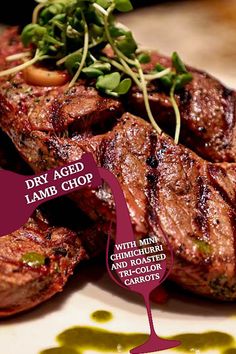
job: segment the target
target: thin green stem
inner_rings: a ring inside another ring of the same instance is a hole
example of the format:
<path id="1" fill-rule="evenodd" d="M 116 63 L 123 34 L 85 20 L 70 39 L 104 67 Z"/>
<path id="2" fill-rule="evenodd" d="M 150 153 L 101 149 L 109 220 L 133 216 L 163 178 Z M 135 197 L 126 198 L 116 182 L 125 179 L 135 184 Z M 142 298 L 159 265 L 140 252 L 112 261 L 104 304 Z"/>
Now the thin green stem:
<path id="1" fill-rule="evenodd" d="M 90 57 L 93 61 L 95 63 L 99 60 L 95 59 L 97 58 L 95 57 L 90 53 L 90 55 L 89 53 Z"/>
<path id="2" fill-rule="evenodd" d="M 65 63 L 68 58 L 72 55 L 81 53 L 82 52 L 84 48 L 81 48 L 71 53 L 60 59 L 56 62 L 56 65 L 59 66 Z M 95 47 L 103 42 L 103 39 L 100 40 L 94 43 L 91 43 L 88 47 L 88 49 L 91 49 Z"/>
<path id="3" fill-rule="evenodd" d="M 103 8 L 103 7 L 96 3 L 95 4 L 94 2 L 93 7 L 96 9 L 105 16 L 109 16 L 109 15 L 108 11 Z"/>
<path id="4" fill-rule="evenodd" d="M 85 64 L 88 53 L 89 47 L 89 35 L 88 26 L 83 13 L 82 12 L 82 16 L 84 23 L 84 32 L 85 30 L 84 37 L 84 45 L 83 54 L 80 65 L 76 73 L 71 81 L 69 85 L 69 87 L 72 87 L 75 83 L 79 77 Z"/>
<path id="5" fill-rule="evenodd" d="M 14 54 L 7 57 L 6 56 L 6 61 L 13 61 L 25 58 L 30 56 L 31 53 L 29 52 L 23 52 L 15 54 Z"/>
<path id="6" fill-rule="evenodd" d="M 175 96 L 176 83 L 175 82 L 171 88 L 170 93 L 170 100 L 174 110 L 176 118 L 176 123 L 175 138 L 174 140 L 177 145 L 179 141 L 180 132 L 181 128 L 181 117 L 180 113 L 179 108 L 176 101 Z"/>
<path id="7" fill-rule="evenodd" d="M 114 53 L 119 57 L 117 58 L 121 58 L 129 64 L 135 66 L 135 61 L 130 59 L 123 54 L 116 46 L 113 39 L 110 34 L 109 27 L 109 18 L 115 8 L 115 5 L 113 4 L 109 7 L 107 11 L 97 4 L 92 4 L 97 6 L 94 7 L 104 15 L 104 24 L 106 36 L 108 41 L 112 48 Z"/>
<path id="8" fill-rule="evenodd" d="M 129 75 L 128 71 L 119 63 L 113 59 L 110 59 L 106 57 L 102 57 L 102 61 L 104 61 L 111 64 L 112 65 L 119 70 L 128 75 Z"/>
<path id="9" fill-rule="evenodd" d="M 142 86 L 139 80 L 134 72 L 125 61 L 121 58 L 120 59 L 121 64 L 122 64 L 129 74 L 130 76 L 139 88 L 142 89 Z"/>
<path id="10" fill-rule="evenodd" d="M 160 128 L 157 124 L 151 110 L 148 95 L 147 86 L 142 68 L 139 62 L 137 61 L 138 70 L 140 77 L 142 85 L 142 88 L 144 100 L 146 110 L 150 121 L 152 125 L 159 135 L 162 131 Z"/>
<path id="11" fill-rule="evenodd" d="M 45 7 L 45 3 L 39 3 L 35 8 L 33 12 L 32 19 L 32 23 L 35 24 L 37 23 L 38 19 L 39 12 Z"/>
<path id="12" fill-rule="evenodd" d="M 114 59 L 110 59 L 106 57 L 102 57 L 102 61 L 105 61 L 109 63 L 119 70 L 126 74 L 130 76 L 130 71 L 127 70 L 124 66 L 120 64 L 116 61 Z M 156 74 L 148 74 L 144 75 L 146 81 L 151 81 L 162 77 L 169 73 L 170 73 L 171 69 L 169 68 L 166 69 Z M 132 72 L 136 77 L 137 81 L 139 76 L 140 75 L 136 75 L 136 74 L 133 70 Z M 141 85 L 139 82 L 139 86 L 141 89 Z M 134 81 L 134 78 L 133 79 Z"/>
<path id="13" fill-rule="evenodd" d="M 108 62 L 116 68 L 127 75 L 130 76 L 139 88 L 142 89 L 142 86 L 137 76 L 129 67 L 124 61 L 124 64 L 122 65 L 120 64 L 114 60 L 106 58 L 103 59 L 103 60 Z"/>
<path id="14" fill-rule="evenodd" d="M 169 68 L 165 69 L 158 73 L 152 74 L 148 74 L 144 75 L 145 79 L 148 81 L 150 81 L 158 79 L 170 73 L 172 71 L 170 70 L 172 69 Z"/>
<path id="15" fill-rule="evenodd" d="M 17 66 L 0 72 L 0 77 L 2 77 L 8 75 L 14 74 L 25 69 L 30 66 L 34 64 L 40 60 L 42 60 L 44 58 L 39 51 L 36 51 L 35 57 L 31 59 L 24 63 Z"/>

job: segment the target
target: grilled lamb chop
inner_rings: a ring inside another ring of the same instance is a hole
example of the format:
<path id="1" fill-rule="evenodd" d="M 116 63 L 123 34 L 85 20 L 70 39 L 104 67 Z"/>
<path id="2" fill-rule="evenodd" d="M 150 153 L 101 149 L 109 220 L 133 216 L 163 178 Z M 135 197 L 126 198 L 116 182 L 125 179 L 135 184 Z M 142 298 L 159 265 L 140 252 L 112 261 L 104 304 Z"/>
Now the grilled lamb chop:
<path id="1" fill-rule="evenodd" d="M 193 73 L 193 80 L 187 85 L 175 96 L 180 109 L 182 126 L 180 139 L 183 144 L 189 147 L 202 157 L 212 162 L 236 162 L 236 92 L 225 87 L 218 80 L 204 72 L 188 67 L 189 72 Z M 153 83 L 149 88 L 149 96 L 151 107 L 157 122 L 168 132 L 173 133 L 173 127 L 175 127 L 175 115 L 167 92 Z M 146 114 L 142 93 L 135 86 L 130 95 L 130 99 L 128 104 L 129 110 L 145 118 Z M 148 71 L 154 68 L 157 62 L 166 67 L 171 67 L 171 59 L 153 52 L 151 56 L 151 62 L 143 67 Z"/>
<path id="2" fill-rule="evenodd" d="M 9 235 L 0 238 L 0 317 L 8 316 L 33 307 L 42 302 L 48 299 L 58 292 L 62 291 L 64 286 L 75 267 L 80 261 L 87 258 L 86 252 L 82 245 L 76 233 L 62 227 L 51 227 L 46 220 L 37 212 L 24 226 L 17 231 Z M 30 255 L 34 258 L 44 259 L 44 263 L 32 266 L 33 263 L 25 263 L 21 259 Z"/>
<path id="3" fill-rule="evenodd" d="M 20 73 L 7 81 L 3 81 L 0 88 L 0 125 L 10 137 L 23 157 L 36 172 L 41 171 L 79 159 L 84 152 L 91 152 L 98 164 L 112 171 L 118 178 L 125 195 L 136 235 L 142 237 L 158 233 L 160 226 L 167 235 L 175 253 L 175 267 L 172 273 L 172 278 L 187 289 L 203 295 L 223 300 L 236 300 L 235 216 L 235 193 L 236 165 L 232 163 L 213 164 L 207 162 L 188 149 L 180 145 L 176 146 L 170 138 L 163 134 L 158 136 L 146 121 L 126 113 L 119 120 L 117 117 L 122 107 L 118 101 L 101 97 L 91 84 L 78 82 L 72 89 L 60 88 L 40 88 L 27 85 Z M 93 219 L 106 222 L 114 219 L 114 206 L 112 196 L 108 187 L 104 186 L 96 191 L 82 191 L 71 196 Z M 96 127 L 98 120 L 93 124 L 96 111 L 98 106 L 110 114 L 99 114 L 102 124 L 102 132 Z M 90 111 L 86 110 L 86 97 L 93 98 L 90 102 Z M 41 104 L 36 103 L 39 98 Z M 105 130 L 108 121 L 107 133 Z M 83 94 L 84 100 L 80 99 Z"/>
<path id="4" fill-rule="evenodd" d="M 217 80 L 205 72 L 188 67 L 189 72 L 193 74 L 193 81 L 185 87 L 175 96 L 180 109 L 182 126 L 181 133 L 181 141 L 184 145 L 189 147 L 199 155 L 211 162 L 236 162 L 236 141 L 234 137 L 236 133 L 236 95 L 235 91 L 228 89 Z M 31 117 L 35 124 L 33 128 L 59 131 L 68 125 L 69 129 L 77 128 L 73 126 L 79 118 L 84 117 L 83 131 L 85 132 L 89 124 L 93 124 L 93 130 L 101 132 L 104 127 L 103 121 L 107 125 L 107 120 L 117 117 L 125 110 L 142 117 L 146 118 L 146 110 L 144 105 L 142 93 L 134 86 L 128 100 L 121 102 L 107 98 L 102 98 L 94 91 L 85 90 L 81 87 L 76 87 L 75 92 L 70 91 L 67 98 L 62 94 L 66 91 L 64 86 L 55 90 L 48 88 L 30 87 L 18 76 L 12 83 L 19 86 L 20 90 L 15 90 L 16 95 L 15 99 L 19 101 L 18 108 L 24 109 L 24 97 L 32 95 L 34 105 L 39 104 L 39 118 Z M 171 134 L 175 125 L 175 115 L 167 93 L 159 86 L 154 84 L 149 86 L 149 97 L 152 110 L 158 124 Z M 11 64 L 5 62 L 5 57 L 23 51 L 24 49 L 18 35 L 18 29 L 14 27 L 4 32 L 1 37 L 2 45 L 0 52 L 0 65 L 2 69 Z M 150 63 L 143 65 L 145 71 L 151 71 L 157 63 L 171 68 L 171 59 L 152 51 Z M 45 127 L 44 115 L 48 113 L 50 106 L 51 120 Z M 62 92 L 61 100 L 55 106 L 50 103 Z M 5 87 L 6 92 L 10 87 L 9 82 Z M 41 111 L 41 105 L 44 105 L 45 109 Z M 11 62 L 13 66 L 18 63 Z M 34 115 L 38 113 L 35 108 Z M 59 114 L 62 118 L 58 119 Z M 65 118 L 65 122 L 61 123 Z"/>
<path id="5" fill-rule="evenodd" d="M 90 228 L 81 232 L 79 236 L 77 232 L 72 231 L 67 228 L 50 226 L 46 217 L 42 216 L 41 212 L 37 211 L 29 220 L 25 225 L 15 232 L 9 235 L 0 238 L 0 317 L 6 317 L 34 307 L 39 304 L 50 298 L 57 293 L 62 291 L 69 277 L 72 275 L 76 265 L 101 251 L 105 245 L 105 240 L 96 228 Z M 43 265 L 38 261 L 38 257 L 41 262 L 43 259 Z M 25 262 L 29 257 L 29 263 Z M 95 239 L 100 236 L 98 240 Z"/>
<path id="6" fill-rule="evenodd" d="M 37 210 L 24 226 L 12 234 L 0 237 L 0 317 L 6 317 L 36 306 L 62 290 L 69 277 L 73 272 L 76 265 L 82 261 L 88 259 L 103 250 L 105 246 L 105 237 L 99 232 L 98 228 L 93 226 L 85 229 L 86 224 L 84 220 L 88 221 L 83 214 L 76 209 L 66 200 L 61 199 L 55 203 L 51 202 L 46 206 L 43 207 L 43 212 Z M 19 173 L 30 173 L 28 166 L 25 166 L 4 134 L 0 132 L 1 143 L 0 148 L 0 166 L 5 169 L 12 170 Z M 73 217 L 83 220 L 78 230 L 78 225 L 70 219 Z M 73 231 L 67 227 L 56 226 L 51 225 L 64 224 L 67 226 L 71 226 L 77 231 Z M 31 262 L 35 261 L 35 264 L 30 263 L 30 253 L 32 258 Z M 73 213 L 71 217 L 67 217 L 68 213 Z M 25 262 L 28 256 L 29 263 Z"/>

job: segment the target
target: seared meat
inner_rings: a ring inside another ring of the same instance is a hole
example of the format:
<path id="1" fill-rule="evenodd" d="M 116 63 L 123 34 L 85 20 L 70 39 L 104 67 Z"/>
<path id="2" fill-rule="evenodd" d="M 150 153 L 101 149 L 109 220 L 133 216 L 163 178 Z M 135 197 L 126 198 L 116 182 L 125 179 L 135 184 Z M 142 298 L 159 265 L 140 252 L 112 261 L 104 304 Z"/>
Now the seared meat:
<path id="1" fill-rule="evenodd" d="M 21 229 L 9 235 L 0 238 L 0 316 L 4 316 L 11 315 L 35 306 L 51 297 L 58 292 L 62 291 L 63 287 L 72 273 L 76 264 L 88 257 L 76 233 L 64 228 L 55 227 L 50 227 L 45 219 L 43 219 L 37 212 Z M 31 266 L 23 262 L 22 257 L 32 254 L 37 260 L 38 254 L 45 259 L 44 265 Z"/>
<path id="2" fill-rule="evenodd" d="M 78 237 L 78 233 L 63 227 L 51 227 L 47 220 L 38 210 L 23 227 L 11 234 L 0 238 L 0 317 L 8 316 L 32 308 L 50 298 L 57 293 L 62 291 L 69 277 L 73 272 L 77 264 L 100 252 L 105 246 L 105 240 L 96 228 L 84 229 Z M 36 264 L 24 262 L 32 256 Z M 43 265 L 37 259 L 43 260 Z M 95 242 L 96 238 L 101 237 Z"/>
<path id="3" fill-rule="evenodd" d="M 56 203 L 51 202 L 46 206 L 43 207 L 43 213 L 37 210 L 27 223 L 18 230 L 12 234 L 0 237 L 0 317 L 6 317 L 33 307 L 43 302 L 62 290 L 68 279 L 77 264 L 97 254 L 105 248 L 105 238 L 99 231 L 97 227 L 91 226 L 85 230 L 88 221 L 83 214 L 66 200 L 61 199 L 56 201 Z M 0 159 L 0 166 L 13 171 L 26 174 L 29 169 L 15 152 L 13 146 L 9 142 L 5 135 L 1 132 Z M 37 262 L 33 264 L 25 262 L 31 256 Z M 67 228 L 59 226 L 65 224 Z M 72 216 L 77 221 L 71 220 Z M 74 231 L 67 227 L 73 227 Z M 80 225 L 78 228 L 78 219 Z"/>
<path id="4" fill-rule="evenodd" d="M 111 170 L 118 178 L 126 198 L 136 235 L 142 237 L 158 233 L 160 226 L 169 239 L 175 253 L 175 265 L 171 278 L 186 288 L 197 293 L 223 300 L 236 300 L 235 214 L 235 193 L 236 165 L 227 163 L 215 164 L 207 162 L 188 149 L 180 145 L 176 146 L 170 138 L 163 134 L 158 136 L 146 121 L 126 113 L 121 118 L 117 119 L 122 108 L 119 102 L 107 98 L 103 99 L 89 83 L 79 83 L 71 89 L 61 88 L 41 88 L 27 86 L 20 73 L 7 82 L 3 81 L 0 88 L 0 125 L 10 137 L 24 158 L 36 172 L 41 171 L 79 159 L 84 152 L 91 152 L 99 165 Z M 73 198 L 93 219 L 106 222 L 115 218 L 113 200 L 109 188 L 105 185 L 96 191 L 85 191 L 74 193 Z M 95 111 L 98 106 L 96 102 L 104 102 L 105 106 L 112 104 L 113 114 L 109 108 L 110 115 L 101 116 L 103 126 L 102 131 L 94 128 Z M 81 91 L 85 96 L 92 97 L 89 114 L 84 108 L 85 100 L 80 100 Z M 77 107 L 78 111 L 70 115 L 71 110 L 78 99 L 80 103 Z M 42 104 L 38 105 L 37 94 L 45 95 L 40 99 Z M 103 131 L 108 121 L 107 132 Z M 47 105 L 46 97 L 50 98 Z"/>
<path id="5" fill-rule="evenodd" d="M 236 162 L 236 93 L 222 85 L 219 81 L 206 73 L 189 67 L 188 69 L 193 75 L 193 80 L 183 89 L 176 96 L 177 101 L 180 109 L 182 126 L 181 133 L 181 142 L 192 149 L 202 157 L 213 162 Z M 172 106 L 168 97 L 168 92 L 153 84 L 149 89 L 149 96 L 153 113 L 157 122 L 165 129 L 172 133 L 175 126 L 175 118 Z M 147 116 L 146 115 L 142 94 L 135 86 L 130 96 L 128 107 L 131 111 L 143 117 Z M 171 59 L 152 52 L 152 59 L 150 63 L 145 65 L 145 69 L 150 70 L 158 63 L 171 68 Z"/>
<path id="6" fill-rule="evenodd" d="M 123 104 L 117 100 L 101 97 L 97 91 L 86 85 L 77 85 L 65 95 L 65 86 L 56 89 L 41 87 L 35 87 L 26 85 L 20 74 L 2 86 L 2 91 L 6 97 L 9 89 L 11 101 L 15 100 L 14 108 L 17 112 L 29 114 L 29 118 L 33 129 L 52 131 L 75 130 L 77 125 L 85 132 L 91 124 L 94 132 L 101 132 L 108 120 L 112 125 L 112 118 L 119 116 L 125 109 L 142 117 L 146 116 L 142 93 L 134 86 L 127 103 L 125 99 Z M 177 94 L 176 98 L 180 108 L 182 125 L 181 134 L 181 142 L 192 149 L 202 157 L 212 162 L 236 162 L 236 148 L 235 138 L 236 130 L 235 124 L 236 108 L 236 93 L 223 85 L 216 79 L 204 72 L 188 67 L 189 71 L 193 74 L 193 81 Z M 163 88 L 154 84 L 149 86 L 149 96 L 153 113 L 158 123 L 171 134 L 175 126 L 175 118 L 168 94 Z M 16 65 L 16 62 L 6 63 L 5 57 L 24 50 L 17 34 L 17 28 L 11 28 L 1 36 L 0 61 L 0 67 L 3 68 Z M 167 67 L 171 66 L 171 59 L 153 52 L 151 56 L 151 63 L 143 65 L 145 70 L 152 70 L 157 62 Z M 33 113 L 26 111 L 31 97 L 34 108 Z M 17 90 L 11 90 L 12 84 Z M 7 81 L 3 77 L 1 82 Z M 24 103 L 25 99 L 27 103 L 25 107 Z M 80 124 L 82 118 L 84 124 Z M 35 106 L 38 105 L 38 112 Z"/>
<path id="7" fill-rule="evenodd" d="M 163 135 L 159 137 L 154 133 L 150 125 L 141 119 L 126 114 L 116 126 L 108 133 L 77 141 L 48 135 L 48 133 L 38 132 L 27 138 L 27 148 L 22 149 L 24 156 L 32 156 L 31 151 L 35 152 L 34 159 L 29 162 L 37 171 L 45 169 L 45 161 L 47 161 L 47 168 L 80 158 L 84 151 L 93 153 L 98 164 L 110 170 L 118 177 L 126 198 L 129 208 L 136 235 L 140 237 L 152 234 L 157 234 L 160 225 L 168 237 L 174 250 L 176 259 L 172 278 L 185 287 L 197 293 L 221 299 L 231 300 L 236 298 L 235 253 L 235 211 L 234 202 L 235 194 L 236 168 L 234 164 L 224 164 L 220 165 L 208 163 L 186 148 L 174 145 L 172 140 Z M 91 217 L 100 221 L 114 219 L 114 208 L 110 189 L 105 186 L 97 191 L 91 192 L 76 193 L 72 196 L 78 203 Z M 64 151 L 65 147 L 67 152 L 66 159 L 58 155 L 58 151 Z"/>

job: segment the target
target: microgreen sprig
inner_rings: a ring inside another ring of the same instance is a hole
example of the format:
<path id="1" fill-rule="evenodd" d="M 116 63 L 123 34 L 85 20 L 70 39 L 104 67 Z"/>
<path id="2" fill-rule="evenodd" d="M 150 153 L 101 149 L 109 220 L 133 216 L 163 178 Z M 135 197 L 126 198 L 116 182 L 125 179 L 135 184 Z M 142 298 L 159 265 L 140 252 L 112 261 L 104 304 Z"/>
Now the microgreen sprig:
<path id="1" fill-rule="evenodd" d="M 89 32 L 88 27 L 83 11 L 81 11 L 81 15 L 83 20 L 84 28 L 84 45 L 83 52 L 80 64 L 78 69 L 70 83 L 69 87 L 73 86 L 79 77 L 85 65 L 87 56 L 88 55 L 89 45 Z"/>
<path id="2" fill-rule="evenodd" d="M 33 64 L 47 59 L 54 63 L 58 69 L 66 69 L 72 77 L 69 87 L 71 87 L 82 77 L 94 80 L 97 90 L 104 94 L 116 97 L 128 94 L 133 83 L 142 91 L 147 114 L 152 125 L 157 132 L 161 134 L 161 130 L 156 122 L 151 110 L 148 94 L 148 85 L 153 80 L 168 89 L 170 98 L 176 117 L 176 123 L 175 142 L 178 143 L 180 131 L 180 113 L 174 94 L 192 79 L 176 52 L 172 57 L 172 68 L 164 67 L 158 64 L 153 72 L 143 72 L 143 65 L 150 62 L 152 57 L 147 53 L 138 51 L 138 46 L 131 31 L 114 20 L 114 11 L 127 12 L 133 9 L 130 0 L 36 0 L 38 4 L 33 12 L 32 23 L 24 28 L 21 35 L 22 42 L 30 51 L 7 57 L 8 61 L 21 59 L 25 61 L 19 66 L 0 72 L 0 76 L 13 74 L 24 69 Z M 109 55 L 106 49 L 108 44 L 111 50 Z M 27 56 L 31 53 L 31 59 Z"/>
<path id="3" fill-rule="evenodd" d="M 178 54 L 175 51 L 172 55 L 172 65 L 173 69 L 167 74 L 161 77 L 160 80 L 161 84 L 166 88 L 169 89 L 170 100 L 172 104 L 175 114 L 176 119 L 175 140 L 176 145 L 179 140 L 180 133 L 181 127 L 181 118 L 179 108 L 175 98 L 175 93 L 182 88 L 192 80 L 192 75 L 187 70 L 184 64 Z M 165 67 L 157 63 L 156 70 L 162 73 Z"/>
<path id="4" fill-rule="evenodd" d="M 18 72 L 23 70 L 29 66 L 33 65 L 34 64 L 39 61 L 47 58 L 47 56 L 42 55 L 38 49 L 37 49 L 33 58 L 28 60 L 25 62 L 15 67 L 8 69 L 5 70 L 0 72 L 0 77 L 1 77 L 17 73 Z M 7 57 L 8 61 L 10 61 L 11 57 Z"/>

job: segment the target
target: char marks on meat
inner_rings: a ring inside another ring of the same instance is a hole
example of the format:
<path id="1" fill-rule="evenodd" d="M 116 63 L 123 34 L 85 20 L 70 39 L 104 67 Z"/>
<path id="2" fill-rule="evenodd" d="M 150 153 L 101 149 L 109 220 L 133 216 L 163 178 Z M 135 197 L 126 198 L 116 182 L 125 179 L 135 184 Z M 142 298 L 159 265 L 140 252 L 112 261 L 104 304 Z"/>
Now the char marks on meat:
<path id="1" fill-rule="evenodd" d="M 181 142 L 192 149 L 202 157 L 213 162 L 236 162 L 236 93 L 222 85 L 218 80 L 204 72 L 188 67 L 189 72 L 193 74 L 193 80 L 175 96 L 180 109 L 182 126 L 181 133 Z M 175 127 L 175 115 L 167 93 L 159 89 L 154 83 L 149 89 L 149 96 L 151 107 L 157 122 L 165 129 L 173 134 L 173 127 Z M 134 113 L 142 116 L 146 116 L 142 93 L 135 87 L 134 87 L 129 99 L 129 107 Z M 171 67 L 171 59 L 152 52 L 152 61 L 144 67 L 151 70 L 157 62 L 167 67 Z"/>
<path id="2" fill-rule="evenodd" d="M 116 175 L 123 189 L 129 209 L 134 229 L 137 236 L 157 235 L 161 227 L 168 237 L 175 254 L 175 266 L 171 278 L 184 287 L 196 293 L 222 300 L 236 300 L 235 190 L 236 165 L 228 162 L 235 160 L 233 135 L 234 129 L 234 120 L 228 112 L 234 113 L 234 92 L 227 92 L 220 83 L 203 73 L 193 70 L 194 80 L 178 98 L 184 123 L 183 137 L 190 146 L 196 142 L 195 149 L 199 154 L 212 161 L 225 161 L 221 163 L 207 162 L 186 147 L 174 144 L 172 139 L 163 134 L 157 135 L 149 123 L 142 119 L 127 113 L 118 118 L 123 110 L 123 104 L 117 100 L 101 97 L 90 83 L 78 82 L 72 89 L 60 88 L 42 88 L 27 86 L 20 73 L 0 85 L 0 125 L 9 136 L 27 163 L 37 172 L 46 170 L 79 159 L 85 151 L 92 153 L 98 164 L 108 169 Z M 99 190 L 76 192 L 71 196 L 92 219 L 105 223 L 115 218 L 113 199 L 108 186 L 104 185 Z M 165 104 L 162 118 L 168 117 L 172 120 L 172 109 L 166 96 L 157 92 L 155 87 L 152 94 L 155 98 L 153 108 L 159 114 Z M 133 106 L 142 108 L 142 98 L 139 93 L 133 92 L 131 99 Z M 93 128 L 98 122 L 102 121 L 102 130 Z M 91 101 L 88 109 L 86 101 L 87 95 Z M 225 138 L 228 146 L 221 146 Z M 97 107 L 102 107 L 101 116 Z M 159 57 L 161 63 L 167 59 Z M 80 100 L 81 91 L 85 99 Z M 40 106 L 36 102 L 38 96 L 40 100 Z M 52 97 L 47 102 L 46 97 Z M 75 109 L 76 102 L 80 103 Z M 138 98 L 141 102 L 138 107 Z M 200 93 L 203 88 L 205 93 Z"/>

